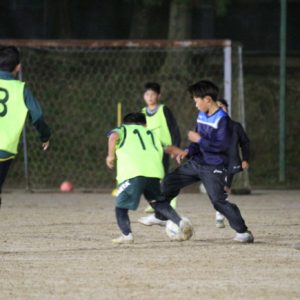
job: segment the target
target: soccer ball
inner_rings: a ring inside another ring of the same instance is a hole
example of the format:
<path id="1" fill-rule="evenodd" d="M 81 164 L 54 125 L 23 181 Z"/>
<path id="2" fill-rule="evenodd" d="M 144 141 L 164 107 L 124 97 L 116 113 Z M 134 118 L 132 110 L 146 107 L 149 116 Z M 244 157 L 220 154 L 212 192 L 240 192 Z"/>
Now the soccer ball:
<path id="1" fill-rule="evenodd" d="M 193 228 L 192 224 L 188 218 L 182 217 L 182 221 L 184 221 L 184 228 L 183 230 L 173 222 L 170 220 L 167 221 L 166 226 L 166 233 L 168 237 L 172 240 L 177 241 L 184 241 L 190 239 L 193 234 Z"/>
<path id="2" fill-rule="evenodd" d="M 178 240 L 178 238 L 180 234 L 180 229 L 177 224 L 176 225 L 173 221 L 169 220 L 168 220 L 166 224 L 166 233 L 168 237 L 172 240 Z"/>

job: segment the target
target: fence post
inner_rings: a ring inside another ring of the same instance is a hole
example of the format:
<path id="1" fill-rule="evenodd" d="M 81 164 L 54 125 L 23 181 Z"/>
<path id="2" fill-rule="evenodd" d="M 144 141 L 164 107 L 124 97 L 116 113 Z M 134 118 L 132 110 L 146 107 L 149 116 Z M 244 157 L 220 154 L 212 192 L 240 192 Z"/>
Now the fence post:
<path id="1" fill-rule="evenodd" d="M 280 13 L 280 71 L 279 86 L 280 84 L 279 91 L 279 182 L 285 182 L 286 177 L 285 172 L 285 107 L 286 85 L 286 15 L 287 13 L 286 0 L 281 0 L 280 3 L 281 10 Z"/>
<path id="2" fill-rule="evenodd" d="M 229 115 L 231 115 L 232 109 L 231 110 L 232 104 L 232 51 L 231 42 L 230 44 L 225 46 L 224 49 L 224 98 L 228 101 L 229 107 Z"/>

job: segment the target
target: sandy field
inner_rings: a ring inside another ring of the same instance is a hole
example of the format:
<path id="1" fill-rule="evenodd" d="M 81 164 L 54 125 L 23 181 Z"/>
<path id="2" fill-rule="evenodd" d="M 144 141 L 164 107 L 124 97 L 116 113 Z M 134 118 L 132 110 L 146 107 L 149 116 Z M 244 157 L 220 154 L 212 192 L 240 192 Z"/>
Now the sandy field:
<path id="1" fill-rule="evenodd" d="M 195 228 L 195 236 L 188 242 L 169 242 L 163 227 L 146 227 L 137 223 L 137 219 L 142 215 L 146 202 L 142 200 L 139 211 L 130 213 L 135 240 L 133 245 L 113 246 L 110 240 L 119 235 L 114 216 L 114 200 L 110 195 L 77 193 L 67 194 L 52 193 L 44 194 L 35 194 L 16 193 L 3 194 L 3 203 L 0 214 L 0 299 L 179 299 L 300 299 L 300 251 L 293 248 L 294 242 L 300 242 L 300 191 L 254 191 L 250 196 L 232 196 L 230 201 L 238 204 L 246 221 L 255 238 L 255 244 L 238 244 L 233 241 L 234 233 L 227 224 L 226 229 L 216 229 L 214 222 L 214 212 L 210 203 L 205 195 L 195 194 L 182 194 L 179 199 L 179 213 L 191 219 Z"/>

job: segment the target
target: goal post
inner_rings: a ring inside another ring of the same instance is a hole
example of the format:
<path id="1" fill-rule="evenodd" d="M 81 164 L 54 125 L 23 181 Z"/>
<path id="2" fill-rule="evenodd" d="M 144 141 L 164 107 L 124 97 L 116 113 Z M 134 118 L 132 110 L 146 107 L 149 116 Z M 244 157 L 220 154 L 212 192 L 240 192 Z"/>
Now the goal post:
<path id="1" fill-rule="evenodd" d="M 201 79 L 213 80 L 220 88 L 220 92 L 229 102 L 233 119 L 237 118 L 239 88 L 238 81 L 238 44 L 229 40 L 0 40 L 0 45 L 15 45 L 21 49 L 23 72 L 22 76 L 42 104 L 46 118 L 53 130 L 52 148 L 45 159 L 36 143 L 36 133 L 29 125 L 26 133 L 28 153 L 27 174 L 30 173 L 30 189 L 48 189 L 57 188 L 62 181 L 67 179 L 72 181 L 76 187 L 85 190 L 111 189 L 114 185 L 114 174 L 106 170 L 104 162 L 106 151 L 106 132 L 115 126 L 118 103 L 122 103 L 122 114 L 134 111 L 138 111 L 144 106 L 143 95 L 143 84 L 148 81 L 158 81 L 162 87 L 162 101 L 170 107 L 178 121 L 183 139 L 182 145 L 187 144 L 186 131 L 193 128 L 196 112 L 187 91 L 189 85 Z M 25 183 L 22 163 L 23 155 L 19 156 L 8 182 L 9 186 L 21 186 Z"/>

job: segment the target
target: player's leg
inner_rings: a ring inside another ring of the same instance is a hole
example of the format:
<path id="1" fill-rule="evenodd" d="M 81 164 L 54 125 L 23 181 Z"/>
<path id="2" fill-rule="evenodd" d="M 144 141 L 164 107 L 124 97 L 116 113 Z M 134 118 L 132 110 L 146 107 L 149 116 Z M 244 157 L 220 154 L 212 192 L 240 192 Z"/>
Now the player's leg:
<path id="1" fill-rule="evenodd" d="M 225 183 L 225 187 L 224 189 L 226 193 L 230 194 L 231 192 L 231 188 L 234 176 L 234 174 L 228 173 L 226 177 Z"/>
<path id="2" fill-rule="evenodd" d="M 147 183 L 145 187 L 144 194 L 147 200 L 155 210 L 157 212 L 167 220 L 170 220 L 178 226 L 180 230 L 178 238 L 180 240 L 188 240 L 193 234 L 193 229 L 191 224 L 186 218 L 182 219 L 178 214 L 171 206 L 169 202 L 165 200 L 165 198 L 161 192 L 160 183 L 159 179 L 155 178 L 147 178 Z"/>
<path id="3" fill-rule="evenodd" d="M 234 204 L 226 200 L 227 196 L 224 192 L 224 182 L 226 171 L 221 168 L 210 166 L 201 166 L 199 170 L 201 179 L 204 184 L 207 191 L 209 197 L 215 209 L 219 212 L 226 217 L 231 227 L 237 232 L 237 236 L 235 238 L 236 241 L 245 242 L 253 242 L 253 235 L 249 232 L 244 220 L 241 215 L 239 208 Z"/>
<path id="4" fill-rule="evenodd" d="M 128 213 L 128 209 L 127 209 L 116 207 L 115 210 L 116 217 L 118 225 L 123 235 L 127 236 L 131 233 L 132 233 L 129 216 Z"/>
<path id="5" fill-rule="evenodd" d="M 116 217 L 119 228 L 123 234 L 119 238 L 113 239 L 112 242 L 117 244 L 128 243 L 133 243 L 133 237 L 130 224 L 130 220 L 128 214 L 128 210 L 136 210 L 139 204 L 140 199 L 145 183 L 145 179 L 139 176 L 131 179 L 127 180 L 119 185 L 116 200 Z"/>
<path id="6" fill-rule="evenodd" d="M 199 166 L 195 161 L 191 160 L 187 161 L 187 162 L 180 166 L 170 173 L 166 175 L 162 182 L 162 192 L 164 196 L 165 196 L 167 201 L 171 201 L 174 198 L 179 194 L 181 189 L 187 186 L 200 180 L 198 169 Z"/>
<path id="7" fill-rule="evenodd" d="M 163 165 L 165 174 L 168 174 L 169 170 L 169 166 L 170 156 L 166 153 L 164 153 L 163 158 Z M 148 205 L 144 211 L 147 213 L 154 213 L 154 210 L 152 206 L 150 205 Z M 171 205 L 175 210 L 177 206 L 177 197 L 176 197 L 171 200 Z"/>
<path id="8" fill-rule="evenodd" d="M 181 189 L 182 188 L 191 184 L 199 180 L 198 174 L 197 165 L 194 161 L 189 160 L 189 161 L 179 167 L 170 173 L 166 175 L 162 182 L 161 188 L 164 196 L 169 203 L 174 198 L 178 195 Z M 138 221 L 144 225 L 150 226 L 153 225 L 163 225 L 159 220 L 164 221 L 168 220 L 156 210 L 155 215 L 152 215 L 140 218 Z"/>
<path id="9" fill-rule="evenodd" d="M 226 200 L 228 200 L 228 196 L 229 196 L 231 190 L 231 186 L 233 179 L 234 174 L 227 174 L 226 179 L 225 177 L 225 182 L 224 191 L 226 196 Z M 220 213 L 221 212 L 216 211 L 216 215 L 215 216 L 216 220 L 215 223 L 217 228 L 225 228 L 225 216 Z"/>
<path id="10" fill-rule="evenodd" d="M 164 153 L 163 159 L 163 163 L 165 174 L 168 174 L 169 172 L 170 159 L 170 155 L 166 153 Z M 172 208 L 176 209 L 177 205 L 177 197 L 175 197 L 171 200 L 170 204 L 172 207 Z"/>
<path id="11" fill-rule="evenodd" d="M 148 178 L 147 183 L 146 187 L 145 185 L 144 195 L 146 199 L 151 205 L 154 209 L 156 211 L 163 215 L 166 220 L 171 219 L 175 224 L 179 225 L 181 219 L 175 210 L 171 207 L 169 202 L 165 201 L 165 199 L 161 193 L 160 180 L 156 178 Z M 160 225 L 165 225 L 165 220 L 164 223 Z"/>
<path id="12" fill-rule="evenodd" d="M 2 194 L 1 196 L 2 191 L 2 187 L 4 183 L 10 166 L 13 160 L 14 159 L 9 159 L 11 160 L 1 161 L 0 162 L 0 207 L 1 209 L 2 201 Z"/>

